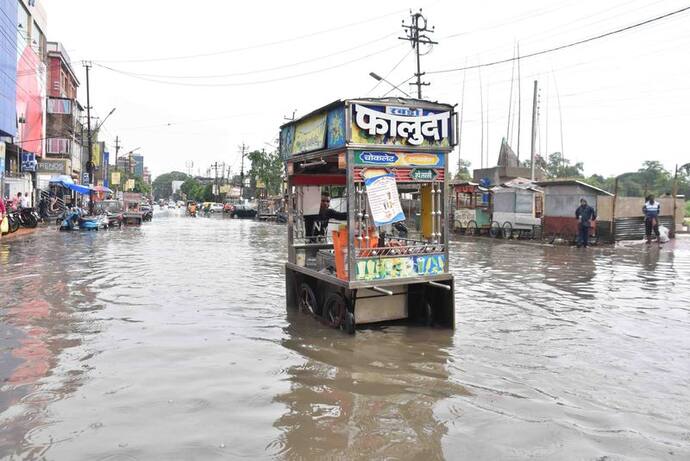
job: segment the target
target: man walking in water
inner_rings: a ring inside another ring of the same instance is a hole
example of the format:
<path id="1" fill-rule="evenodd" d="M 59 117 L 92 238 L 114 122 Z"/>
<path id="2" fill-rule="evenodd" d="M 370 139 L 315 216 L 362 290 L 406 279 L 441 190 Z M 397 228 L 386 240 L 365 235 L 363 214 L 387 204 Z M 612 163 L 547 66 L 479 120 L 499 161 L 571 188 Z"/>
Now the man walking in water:
<path id="1" fill-rule="evenodd" d="M 582 246 L 587 247 L 589 243 L 588 242 L 591 224 L 592 221 L 596 220 L 596 212 L 592 207 L 588 205 L 586 200 L 583 197 L 580 201 L 580 205 L 576 210 L 575 215 L 578 220 L 578 229 L 577 246 L 578 248 Z"/>
<path id="2" fill-rule="evenodd" d="M 651 194 L 646 197 L 646 201 L 642 208 L 645 219 L 645 233 L 647 244 L 650 244 L 652 239 L 651 235 L 653 231 L 657 240 L 660 243 L 659 239 L 660 235 L 658 221 L 658 217 L 660 213 L 660 204 L 655 201 L 655 197 Z"/>

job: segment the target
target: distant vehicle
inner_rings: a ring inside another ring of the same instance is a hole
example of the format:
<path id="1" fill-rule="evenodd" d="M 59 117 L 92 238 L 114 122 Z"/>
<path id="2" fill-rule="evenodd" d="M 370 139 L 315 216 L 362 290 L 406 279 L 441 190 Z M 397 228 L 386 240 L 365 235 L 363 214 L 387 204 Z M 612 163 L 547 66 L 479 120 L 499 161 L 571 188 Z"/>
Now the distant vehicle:
<path id="1" fill-rule="evenodd" d="M 220 203 L 211 203 L 209 207 L 209 212 L 214 213 L 222 213 L 224 210 L 224 205 Z"/>
<path id="2" fill-rule="evenodd" d="M 118 200 L 104 200 L 100 202 L 96 202 L 96 209 L 99 214 L 105 214 L 107 217 L 107 227 L 121 227 L 124 218 L 123 215 L 124 210 L 123 203 Z"/>
<path id="3" fill-rule="evenodd" d="M 231 203 L 227 202 L 229 203 L 225 203 L 223 207 L 223 212 L 226 213 L 232 214 L 234 211 L 235 210 L 235 206 Z"/>
<path id="4" fill-rule="evenodd" d="M 234 210 L 232 213 L 232 217 L 243 218 L 248 218 L 252 219 L 256 217 L 258 212 L 256 205 L 250 202 L 245 200 L 244 202 L 234 205 Z"/>
<path id="5" fill-rule="evenodd" d="M 176 204 L 172 201 L 168 203 L 167 207 L 170 209 L 174 209 L 176 208 Z"/>
<path id="6" fill-rule="evenodd" d="M 143 214 L 143 220 L 146 221 L 152 221 L 153 213 L 153 208 L 149 205 L 141 205 L 140 210 Z"/>
<path id="7" fill-rule="evenodd" d="M 177 201 L 176 204 L 179 209 L 179 207 L 183 207 L 185 206 L 185 202 L 180 200 L 181 201 Z"/>

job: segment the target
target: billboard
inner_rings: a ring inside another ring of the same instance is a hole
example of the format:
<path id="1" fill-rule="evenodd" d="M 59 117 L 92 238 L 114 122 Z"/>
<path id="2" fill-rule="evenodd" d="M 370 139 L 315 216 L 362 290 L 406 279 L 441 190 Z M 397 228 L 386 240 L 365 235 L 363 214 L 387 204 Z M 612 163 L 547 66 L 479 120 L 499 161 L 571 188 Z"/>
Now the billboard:
<path id="1" fill-rule="evenodd" d="M 352 124 L 351 143 L 359 144 L 396 145 L 414 147 L 449 147 L 451 143 L 452 129 L 450 111 L 435 111 L 418 108 L 352 104 Z"/>
<path id="2" fill-rule="evenodd" d="M 9 32 L 0 34 L 0 69 L 3 69 L 0 73 L 0 136 L 15 137 L 17 121 L 16 116 L 16 99 L 17 85 L 15 81 L 17 74 L 17 57 L 16 53 L 17 45 L 17 35 L 8 31 L 17 31 L 17 8 L 18 4 L 16 0 L 0 0 L 0 30 Z M 4 154 L 2 159 L 4 163 Z"/>

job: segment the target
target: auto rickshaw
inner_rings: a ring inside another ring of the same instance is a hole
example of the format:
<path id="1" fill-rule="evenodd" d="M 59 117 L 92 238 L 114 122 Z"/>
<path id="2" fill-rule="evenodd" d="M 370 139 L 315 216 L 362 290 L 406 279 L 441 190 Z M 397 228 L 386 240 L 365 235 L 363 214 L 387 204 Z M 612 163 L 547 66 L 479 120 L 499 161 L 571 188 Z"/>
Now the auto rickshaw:
<path id="1" fill-rule="evenodd" d="M 367 98 L 336 101 L 282 126 L 280 134 L 280 150 L 286 164 L 288 201 L 287 205 L 288 259 L 285 266 L 287 307 L 298 309 L 319 319 L 328 325 L 354 333 L 356 327 L 384 322 L 401 321 L 454 329 L 454 279 L 449 269 L 448 237 L 451 230 L 447 208 L 448 156 L 456 143 L 454 130 L 456 115 L 452 106 L 423 100 L 392 98 L 371 99 Z M 329 222 L 328 216 L 339 216 L 328 209 L 327 197 L 340 197 L 347 218 L 340 224 Z M 401 197 L 407 202 L 418 199 L 419 220 L 402 210 Z"/>

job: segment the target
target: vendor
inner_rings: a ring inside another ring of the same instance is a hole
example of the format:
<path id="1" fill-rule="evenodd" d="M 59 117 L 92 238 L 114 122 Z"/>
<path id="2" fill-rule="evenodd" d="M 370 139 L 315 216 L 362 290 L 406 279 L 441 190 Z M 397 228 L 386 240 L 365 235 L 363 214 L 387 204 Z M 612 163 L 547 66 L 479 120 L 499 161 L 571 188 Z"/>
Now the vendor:
<path id="1" fill-rule="evenodd" d="M 319 237 L 325 237 L 328 228 L 329 220 L 331 219 L 343 221 L 347 220 L 347 212 L 338 212 L 330 208 L 330 194 L 327 192 L 322 192 L 319 213 L 318 215 L 305 215 L 304 217 L 306 237 L 313 243 L 318 241 Z"/>

